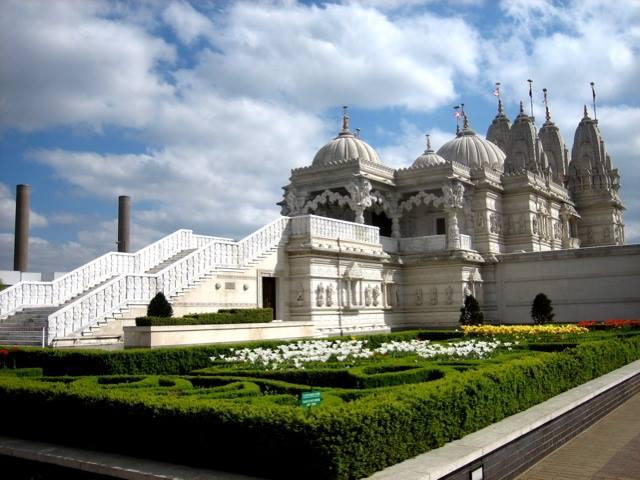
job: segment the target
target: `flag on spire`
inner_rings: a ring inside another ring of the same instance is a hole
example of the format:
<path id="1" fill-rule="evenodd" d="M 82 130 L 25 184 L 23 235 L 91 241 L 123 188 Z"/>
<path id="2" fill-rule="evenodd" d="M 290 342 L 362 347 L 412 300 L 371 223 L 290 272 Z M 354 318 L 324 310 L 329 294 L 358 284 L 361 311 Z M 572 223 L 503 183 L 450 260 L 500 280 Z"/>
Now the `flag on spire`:
<path id="1" fill-rule="evenodd" d="M 501 84 L 498 81 L 496 84 L 495 90 L 494 88 L 493 94 L 494 96 L 499 97 L 501 96 L 500 87 Z"/>

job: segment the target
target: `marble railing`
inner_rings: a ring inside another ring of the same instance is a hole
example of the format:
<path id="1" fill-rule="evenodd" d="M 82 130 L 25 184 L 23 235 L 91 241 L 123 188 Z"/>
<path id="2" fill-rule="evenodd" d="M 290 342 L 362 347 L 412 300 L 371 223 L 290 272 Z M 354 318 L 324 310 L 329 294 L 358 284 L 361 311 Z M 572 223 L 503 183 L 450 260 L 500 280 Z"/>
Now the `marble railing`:
<path id="1" fill-rule="evenodd" d="M 293 217 L 291 220 L 292 223 L 291 230 L 292 235 L 308 235 L 312 237 L 318 237 L 336 240 L 336 239 L 373 244 L 380 244 L 379 228 L 378 227 L 350 222 L 312 215 Z"/>
<path id="2" fill-rule="evenodd" d="M 460 234 L 460 248 L 466 250 L 472 250 L 472 244 L 470 235 Z"/>
<path id="3" fill-rule="evenodd" d="M 128 304 L 149 302 L 157 292 L 162 291 L 167 296 L 172 296 L 189 287 L 204 276 L 217 268 L 232 267 L 245 267 L 287 238 L 289 217 L 281 217 L 238 242 L 215 237 L 193 252 L 155 274 L 125 274 L 117 277 L 52 314 L 48 318 L 48 344 L 54 339 L 78 333 L 121 310 Z"/>
<path id="4" fill-rule="evenodd" d="M 55 306 L 66 302 L 76 296 L 115 275 L 144 272 L 181 251 L 190 248 L 196 248 L 196 243 L 206 243 L 206 238 L 195 240 L 191 230 L 179 230 L 167 236 L 134 253 L 128 253 L 110 252 L 50 282 L 42 282 L 22 281 L 0 292 L 0 319 L 26 307 L 43 306 Z"/>

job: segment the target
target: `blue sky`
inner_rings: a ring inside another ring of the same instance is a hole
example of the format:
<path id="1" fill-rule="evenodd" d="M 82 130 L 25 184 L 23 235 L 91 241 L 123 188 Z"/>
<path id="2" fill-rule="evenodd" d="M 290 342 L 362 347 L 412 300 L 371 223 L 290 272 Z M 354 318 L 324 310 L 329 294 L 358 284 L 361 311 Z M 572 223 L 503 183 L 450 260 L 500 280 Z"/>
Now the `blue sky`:
<path id="1" fill-rule="evenodd" d="M 278 216 L 281 187 L 288 183 L 290 169 L 310 164 L 315 152 L 338 131 L 341 105 L 350 105 L 351 123 L 378 152 L 384 164 L 406 168 L 424 151 L 424 133 L 430 133 L 436 149 L 455 134 L 452 106 L 464 102 L 473 128 L 483 136 L 496 110 L 493 84 L 500 81 L 507 112 L 513 120 L 520 100 L 528 101 L 528 78 L 533 79 L 535 115 L 542 119 L 542 87 L 549 89 L 551 112 L 569 147 L 584 104 L 591 104 L 590 80 L 596 83 L 599 123 L 614 164 L 621 172 L 627 243 L 640 243 L 640 134 L 640 4 L 637 0 L 599 1 L 504 0 L 316 2 L 272 1 L 250 2 L 2 0 L 0 10 L 0 270 L 12 268 L 15 184 L 32 184 L 30 271 L 66 271 L 116 246 L 117 195 L 131 195 L 133 208 L 132 242 L 134 250 L 179 228 L 190 228 L 199 233 L 241 237 Z"/>

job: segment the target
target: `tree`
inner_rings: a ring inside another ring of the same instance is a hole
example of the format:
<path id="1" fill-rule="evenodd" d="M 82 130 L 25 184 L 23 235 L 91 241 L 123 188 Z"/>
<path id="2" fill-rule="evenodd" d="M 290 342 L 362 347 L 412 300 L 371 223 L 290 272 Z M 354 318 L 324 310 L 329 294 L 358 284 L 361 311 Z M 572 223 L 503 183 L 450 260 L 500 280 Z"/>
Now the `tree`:
<path id="1" fill-rule="evenodd" d="M 480 311 L 480 307 L 478 302 L 473 295 L 466 295 L 464 302 L 464 306 L 460 309 L 461 313 L 460 318 L 460 323 L 464 325 L 477 325 L 482 324 L 484 320 L 484 314 Z"/>
<path id="2" fill-rule="evenodd" d="M 147 316 L 164 317 L 171 317 L 173 314 L 173 310 L 171 305 L 166 298 L 163 292 L 158 292 L 153 298 L 150 302 L 147 309 Z"/>
<path id="3" fill-rule="evenodd" d="M 541 324 L 552 323 L 554 317 L 553 308 L 551 304 L 551 300 L 543 293 L 538 293 L 534 299 L 531 309 L 531 316 L 535 324 Z"/>

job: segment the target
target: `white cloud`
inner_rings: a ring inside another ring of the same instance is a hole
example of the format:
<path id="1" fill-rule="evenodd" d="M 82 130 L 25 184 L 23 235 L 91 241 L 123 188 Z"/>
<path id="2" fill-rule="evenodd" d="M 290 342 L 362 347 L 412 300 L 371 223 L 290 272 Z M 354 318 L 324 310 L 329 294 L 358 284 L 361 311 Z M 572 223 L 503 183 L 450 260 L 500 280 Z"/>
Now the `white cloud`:
<path id="1" fill-rule="evenodd" d="M 281 186 L 287 183 L 288 172 L 292 167 L 305 165 L 327 137 L 323 124 L 311 115 L 250 100 L 226 101 L 213 94 L 202 94 L 193 99 L 187 96 L 183 104 L 168 112 L 146 133 L 153 141 L 163 137 L 168 147 L 145 154 L 103 154 L 57 150 L 40 150 L 31 152 L 30 156 L 52 168 L 57 176 L 93 195 L 109 199 L 125 194 L 132 197 L 133 212 L 145 226 L 167 232 L 182 227 L 195 228 L 205 232 L 236 235 L 242 234 L 276 217 L 280 213 L 276 204 L 281 198 Z M 152 207 L 137 207 L 142 202 L 151 202 Z"/>
<path id="2" fill-rule="evenodd" d="M 378 152 L 384 164 L 396 168 L 406 168 L 411 166 L 414 160 L 424 152 L 426 148 L 426 133 L 428 133 L 431 137 L 432 150 L 436 151 L 445 143 L 453 138 L 453 134 L 437 128 L 428 130 L 427 132 L 410 122 L 403 120 L 401 123 L 401 133 L 395 137 L 393 143 L 379 149 Z"/>
<path id="3" fill-rule="evenodd" d="M 190 44 L 199 37 L 208 35 L 214 28 L 212 23 L 207 17 L 200 13 L 190 4 L 184 1 L 173 1 L 164 11 L 162 16 L 165 22 L 170 25 L 180 40 L 186 44 Z"/>
<path id="4" fill-rule="evenodd" d="M 39 272 L 67 271 L 77 267 L 106 252 L 94 245 L 75 242 L 54 243 L 37 236 L 29 236 L 28 271 Z M 14 235 L 9 233 L 0 233 L 0 265 L 0 269 L 10 269 L 13 265 L 13 249 Z"/>
<path id="5" fill-rule="evenodd" d="M 110 3 L 98 1 L 90 2 L 47 2 L 7 0 L 0 5 L 0 56 L 9 68 L 0 68 L 0 106 L 0 127 L 17 127 L 27 131 L 61 125 L 87 124 L 97 129 L 108 123 L 129 127 L 143 127 L 154 116 L 157 103 L 173 94 L 173 89 L 154 72 L 160 62 L 172 62 L 175 56 L 174 48 L 161 39 L 146 33 L 141 27 L 122 18 L 112 18 L 120 12 Z"/>
<path id="6" fill-rule="evenodd" d="M 15 225 L 15 214 L 16 204 L 14 196 L 7 185 L 0 182 L 0 230 L 7 232 L 13 232 Z M 29 212 L 29 223 L 31 228 L 39 228 L 46 227 L 48 223 L 47 219 L 42 215 L 30 209 Z"/>
<path id="7" fill-rule="evenodd" d="M 204 82 L 203 88 L 216 88 L 230 94 L 291 101 L 304 108 L 318 109 L 343 104 L 352 104 L 370 108 L 401 106 L 414 110 L 430 111 L 452 100 L 456 94 L 453 81 L 460 76 L 475 76 L 478 70 L 477 32 L 461 19 L 440 17 L 427 13 L 393 19 L 376 10 L 358 5 L 290 6 L 239 3 L 233 5 L 214 35 L 217 50 L 203 52 L 199 67 L 193 71 L 180 72 L 177 76 L 181 85 L 195 85 Z"/>

